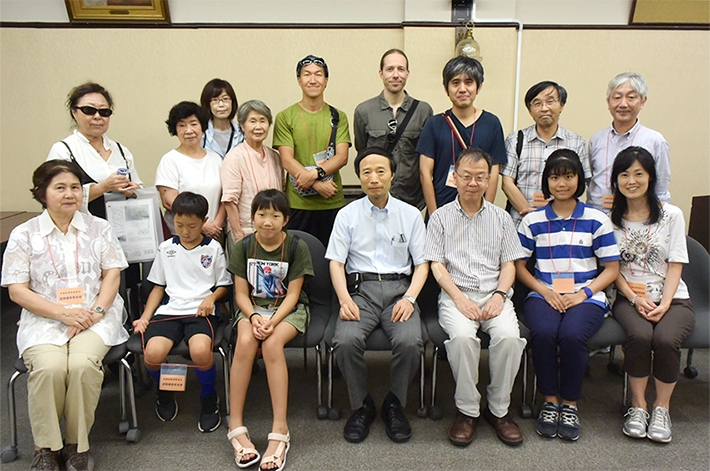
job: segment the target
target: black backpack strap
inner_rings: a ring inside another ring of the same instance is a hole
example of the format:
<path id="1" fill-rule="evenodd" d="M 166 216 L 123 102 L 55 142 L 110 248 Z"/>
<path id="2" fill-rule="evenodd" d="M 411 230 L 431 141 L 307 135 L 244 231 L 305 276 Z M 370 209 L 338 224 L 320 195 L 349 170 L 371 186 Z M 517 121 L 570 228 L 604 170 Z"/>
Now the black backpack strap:
<path id="1" fill-rule="evenodd" d="M 517 136 L 516 148 L 516 152 L 518 159 L 519 159 L 521 155 L 524 142 L 524 137 L 523 130 L 519 130 Z"/>
<path id="2" fill-rule="evenodd" d="M 328 104 L 331 114 L 331 132 L 329 142 L 329 146 L 327 147 L 332 148 L 333 157 L 335 154 L 337 131 L 339 123 L 339 114 L 336 108 Z"/>
<path id="3" fill-rule="evenodd" d="M 410 108 L 404 118 L 401 124 L 399 124 L 397 131 L 393 139 L 389 144 L 387 149 L 390 154 L 394 148 L 401 137 L 419 104 L 419 100 L 414 99 Z"/>

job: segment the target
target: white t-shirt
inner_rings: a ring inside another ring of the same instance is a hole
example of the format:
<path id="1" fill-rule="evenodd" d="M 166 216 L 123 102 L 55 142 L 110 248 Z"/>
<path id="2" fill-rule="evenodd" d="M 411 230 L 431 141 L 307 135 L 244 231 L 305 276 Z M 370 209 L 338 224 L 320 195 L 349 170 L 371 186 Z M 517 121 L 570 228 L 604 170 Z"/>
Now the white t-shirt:
<path id="1" fill-rule="evenodd" d="M 221 186 L 220 171 L 222 160 L 217 154 L 209 150 L 206 151 L 206 155 L 200 159 L 191 158 L 173 149 L 162 157 L 156 172 L 155 185 L 169 187 L 179 192 L 189 191 L 204 196 L 209 204 L 208 216 L 209 221 L 213 221 L 217 213 L 221 198 Z M 172 215 L 166 211 L 165 219 L 172 231 Z"/>
<path id="2" fill-rule="evenodd" d="M 679 208 L 668 203 L 664 203 L 659 220 L 656 224 L 649 225 L 643 222 L 631 222 L 624 220 L 623 227 L 614 226 L 614 234 L 621 254 L 620 271 L 628 283 L 646 283 L 647 298 L 655 303 L 659 302 L 662 297 L 669 262 L 685 263 L 689 262 L 685 232 L 685 224 L 683 214 Z M 673 299 L 689 299 L 689 294 L 686 284 L 681 279 Z"/>
<path id="3" fill-rule="evenodd" d="M 199 245 L 189 250 L 180 243 L 179 237 L 176 236 L 160 244 L 148 278 L 149 281 L 157 285 L 164 286 L 169 299 L 167 304 L 159 306 L 154 314 L 175 315 L 195 315 L 199 306 L 205 298 L 217 288 L 231 286 L 233 282 L 226 269 L 226 259 L 222 248 L 218 242 L 206 236 Z"/>

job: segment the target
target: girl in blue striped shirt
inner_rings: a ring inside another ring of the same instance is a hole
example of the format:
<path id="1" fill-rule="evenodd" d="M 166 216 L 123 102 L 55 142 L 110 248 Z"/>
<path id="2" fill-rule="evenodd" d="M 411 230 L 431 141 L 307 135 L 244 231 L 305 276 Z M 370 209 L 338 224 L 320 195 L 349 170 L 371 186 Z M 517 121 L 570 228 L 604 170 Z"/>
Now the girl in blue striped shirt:
<path id="1" fill-rule="evenodd" d="M 532 357 L 538 380 L 538 388 L 545 398 L 536 426 L 537 433 L 548 438 L 558 437 L 573 441 L 580 437 L 580 425 L 577 410 L 588 356 L 587 341 L 598 331 L 609 308 L 603 290 L 614 281 L 619 272 L 619 254 L 611 223 L 604 213 L 586 205 L 578 200 L 585 188 L 583 167 L 577 154 L 570 149 L 559 149 L 551 154 L 546 163 L 542 177 L 542 191 L 546 199 L 554 198 L 546 206 L 526 215 L 519 227 L 519 238 L 528 257 L 516 261 L 517 276 L 531 291 L 524 303 L 524 314 L 531 333 Z M 527 269 L 527 261 L 534 253 L 535 259 L 534 275 Z M 603 262 L 603 270 L 599 272 L 598 261 Z"/>

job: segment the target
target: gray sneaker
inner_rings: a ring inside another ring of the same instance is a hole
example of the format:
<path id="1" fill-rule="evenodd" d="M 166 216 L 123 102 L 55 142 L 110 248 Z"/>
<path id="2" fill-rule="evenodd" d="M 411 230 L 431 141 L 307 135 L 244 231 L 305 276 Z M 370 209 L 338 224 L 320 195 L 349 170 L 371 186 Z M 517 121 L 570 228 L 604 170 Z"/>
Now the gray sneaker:
<path id="1" fill-rule="evenodd" d="M 31 465 L 30 471 L 59 471 L 59 466 L 57 460 L 58 452 L 54 452 L 47 448 L 42 448 L 34 452 L 34 456 Z"/>
<path id="2" fill-rule="evenodd" d="M 653 441 L 661 443 L 668 443 L 672 440 L 671 423 L 669 412 L 666 408 L 657 405 L 653 410 L 650 417 L 650 423 L 647 430 L 647 437 Z"/>
<path id="3" fill-rule="evenodd" d="M 634 438 L 645 438 L 647 434 L 647 430 L 649 415 L 645 409 L 640 407 L 630 407 L 625 415 L 626 419 L 623 428 L 623 433 L 628 436 Z"/>

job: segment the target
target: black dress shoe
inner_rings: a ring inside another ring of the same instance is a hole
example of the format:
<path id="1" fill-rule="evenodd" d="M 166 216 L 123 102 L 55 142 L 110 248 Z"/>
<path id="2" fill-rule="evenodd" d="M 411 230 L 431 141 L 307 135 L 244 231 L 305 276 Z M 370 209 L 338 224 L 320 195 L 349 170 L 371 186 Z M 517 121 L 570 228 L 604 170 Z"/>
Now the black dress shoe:
<path id="1" fill-rule="evenodd" d="M 376 408 L 372 397 L 368 394 L 365 399 L 363 406 L 359 409 L 355 410 L 345 425 L 343 435 L 346 440 L 353 443 L 358 443 L 363 441 L 369 434 L 370 427 L 376 416 Z"/>
<path id="2" fill-rule="evenodd" d="M 383 405 L 382 413 L 382 417 L 386 427 L 386 432 L 389 438 L 395 442 L 404 442 L 410 439 L 412 433 L 410 424 L 404 414 L 400 403 L 396 396 L 390 392 L 387 396 Z"/>

